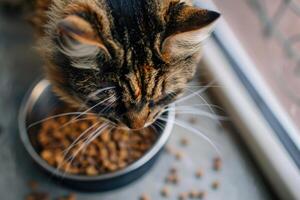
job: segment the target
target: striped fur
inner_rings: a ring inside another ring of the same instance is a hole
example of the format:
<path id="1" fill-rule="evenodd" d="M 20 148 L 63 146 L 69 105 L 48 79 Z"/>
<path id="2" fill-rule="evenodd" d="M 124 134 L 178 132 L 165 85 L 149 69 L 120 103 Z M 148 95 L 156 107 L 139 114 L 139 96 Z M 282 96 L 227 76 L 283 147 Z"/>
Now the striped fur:
<path id="1" fill-rule="evenodd" d="M 133 129 L 139 129 L 152 122 L 160 111 L 182 93 L 186 85 L 195 73 L 195 66 L 201 55 L 201 43 L 210 33 L 213 22 L 219 17 L 218 13 L 193 7 L 180 0 L 69 0 L 37 0 L 34 21 L 40 37 L 39 42 L 39 48 L 44 57 L 46 74 L 53 84 L 56 92 L 65 100 L 76 106 L 81 106 L 87 99 L 88 95 L 99 89 L 109 86 L 115 87 L 97 96 L 96 100 L 86 102 L 87 107 L 92 106 L 109 95 L 114 95 L 118 100 L 108 112 L 102 112 L 103 108 L 113 102 L 107 102 L 96 107 L 94 111 L 113 121 Z"/>

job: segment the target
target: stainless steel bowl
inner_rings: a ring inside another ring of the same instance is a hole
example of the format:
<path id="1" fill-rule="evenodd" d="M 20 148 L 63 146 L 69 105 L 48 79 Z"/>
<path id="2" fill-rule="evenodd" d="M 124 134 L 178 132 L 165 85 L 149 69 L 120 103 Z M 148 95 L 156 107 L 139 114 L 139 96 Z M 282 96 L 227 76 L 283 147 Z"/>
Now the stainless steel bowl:
<path id="1" fill-rule="evenodd" d="M 56 108 L 62 103 L 52 92 L 50 83 L 46 80 L 41 80 L 29 91 L 22 103 L 19 114 L 19 130 L 21 139 L 26 149 L 35 162 L 46 172 L 55 178 L 55 180 L 67 186 L 77 189 L 89 191 L 93 191 L 110 190 L 128 184 L 137 179 L 147 172 L 155 162 L 167 141 L 171 133 L 173 126 L 175 115 L 171 112 L 165 114 L 167 118 L 167 123 L 161 122 L 165 124 L 164 128 L 159 130 L 158 138 L 153 147 L 138 160 L 121 170 L 114 172 L 91 177 L 92 176 L 77 175 L 67 174 L 56 169 L 45 162 L 39 155 L 35 143 L 34 135 L 37 131 L 28 131 L 27 128 L 30 124 L 46 117 Z"/>

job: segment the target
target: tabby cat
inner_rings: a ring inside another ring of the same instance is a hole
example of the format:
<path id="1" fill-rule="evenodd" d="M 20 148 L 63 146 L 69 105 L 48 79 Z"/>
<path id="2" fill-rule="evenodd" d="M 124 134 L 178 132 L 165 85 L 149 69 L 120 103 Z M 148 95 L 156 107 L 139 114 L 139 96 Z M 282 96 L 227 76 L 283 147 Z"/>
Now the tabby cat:
<path id="1" fill-rule="evenodd" d="M 201 42 L 209 36 L 215 21 L 219 18 L 220 14 L 216 12 L 194 7 L 184 1 L 174 0 L 36 0 L 35 15 L 34 19 L 39 35 L 39 48 L 45 60 L 46 75 L 53 84 L 55 92 L 66 101 L 78 107 L 84 106 L 117 124 L 132 129 L 140 129 L 153 123 L 162 110 L 182 94 L 187 84 L 192 78 L 201 55 Z"/>

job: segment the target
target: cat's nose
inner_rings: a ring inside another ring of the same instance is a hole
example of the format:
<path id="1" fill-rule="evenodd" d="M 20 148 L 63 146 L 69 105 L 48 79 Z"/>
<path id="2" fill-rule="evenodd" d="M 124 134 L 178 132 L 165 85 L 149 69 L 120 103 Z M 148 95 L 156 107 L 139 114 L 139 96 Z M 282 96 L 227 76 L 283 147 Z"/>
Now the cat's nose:
<path id="1" fill-rule="evenodd" d="M 144 128 L 148 118 L 148 113 L 146 114 L 142 113 L 138 112 L 140 113 L 129 113 L 128 115 L 124 116 L 124 123 L 131 129 L 136 130 Z"/>

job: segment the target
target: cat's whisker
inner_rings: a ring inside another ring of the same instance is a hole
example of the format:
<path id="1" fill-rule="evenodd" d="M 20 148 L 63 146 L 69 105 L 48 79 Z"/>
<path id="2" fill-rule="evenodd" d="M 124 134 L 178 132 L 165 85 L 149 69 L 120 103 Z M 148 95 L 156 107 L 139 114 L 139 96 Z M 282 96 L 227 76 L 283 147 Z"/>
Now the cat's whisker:
<path id="1" fill-rule="evenodd" d="M 212 80 L 209 84 L 207 84 L 208 85 L 198 90 L 193 93 L 186 96 L 180 98 L 174 101 L 173 103 L 179 103 L 187 100 L 193 97 L 198 94 L 200 94 L 204 92 L 210 88 L 210 86 L 208 86 L 214 83 Z"/>
<path id="2" fill-rule="evenodd" d="M 211 113 L 216 114 L 205 98 L 200 95 L 201 94 L 196 93 L 195 95 L 200 98 L 203 102 L 207 104 L 209 109 L 211 112 Z M 185 88 L 188 90 L 194 93 L 193 91 L 188 88 Z"/>
<path id="3" fill-rule="evenodd" d="M 116 88 L 113 86 L 109 86 L 111 87 L 102 88 L 90 93 L 87 97 L 87 98 L 82 104 L 82 105 L 79 109 L 79 110 L 83 109 L 86 105 L 86 103 L 96 96 L 103 92 L 104 92 L 108 90 Z"/>
<path id="4" fill-rule="evenodd" d="M 195 88 L 199 89 L 197 88 L 207 88 L 205 87 L 214 88 L 224 88 L 224 86 L 218 85 L 213 85 L 209 86 L 205 85 L 189 85 L 189 84 L 185 87 L 193 89 Z"/>
<path id="5" fill-rule="evenodd" d="M 94 114 L 93 117 L 86 117 L 77 119 L 71 122 L 70 123 L 70 119 L 67 123 L 69 124 L 64 124 L 56 130 L 58 130 L 58 131 L 67 126 L 73 124 L 77 122 L 83 121 L 90 120 L 95 118 Z"/>
<path id="6" fill-rule="evenodd" d="M 43 119 L 30 124 L 27 128 L 28 129 L 29 129 L 37 125 L 46 121 L 60 117 L 66 116 L 77 115 L 81 114 L 83 112 L 68 112 L 66 113 L 62 113 L 48 117 Z M 92 113 L 85 113 L 88 115 L 92 115 L 96 116 L 96 114 Z"/>
<path id="7" fill-rule="evenodd" d="M 154 123 L 155 125 L 155 122 L 148 127 L 152 128 L 158 135 L 159 133 L 159 132 L 155 126 Z"/>
<path id="8" fill-rule="evenodd" d="M 68 154 L 69 150 L 73 148 L 83 136 L 94 128 L 98 125 L 99 125 L 100 122 L 98 122 L 94 124 L 88 128 L 77 137 L 76 140 L 74 140 L 68 148 L 63 151 L 64 156 L 66 156 Z"/>
<path id="9" fill-rule="evenodd" d="M 99 113 L 99 114 L 105 112 L 109 109 L 112 108 L 112 107 L 119 98 L 118 96 L 117 98 L 116 98 L 111 102 L 107 105 L 106 106 L 106 107 L 102 109 Z"/>
<path id="10" fill-rule="evenodd" d="M 69 149 L 68 152 L 62 152 L 63 154 L 63 158 L 64 162 L 60 163 L 57 167 L 57 170 L 61 169 L 62 166 L 66 163 L 67 163 L 71 156 L 70 157 L 66 159 L 66 156 L 67 158 L 69 152 L 72 148 L 69 147 L 73 144 L 71 144 L 68 148 Z M 89 133 L 91 134 L 87 136 L 82 140 L 85 140 L 92 134 L 101 129 L 102 126 L 99 126 L 99 127 L 95 129 L 92 133 Z M 85 134 L 82 134 L 78 137 L 82 138 Z M 77 137 L 76 145 L 77 143 L 78 145 L 79 140 Z M 85 131 L 86 133 L 89 131 Z M 74 144 L 73 147 L 75 146 Z"/>
<path id="11" fill-rule="evenodd" d="M 202 138 L 208 142 L 212 147 L 218 155 L 220 157 L 222 157 L 220 151 L 216 145 L 214 144 L 210 138 L 200 131 L 199 130 L 192 127 L 188 124 L 180 120 L 176 119 L 175 119 L 174 123 L 179 126 L 194 133 Z M 167 119 L 162 117 L 158 118 L 163 121 L 167 122 Z"/>
<path id="12" fill-rule="evenodd" d="M 100 131 L 99 131 L 95 134 L 94 135 L 94 136 L 88 139 L 85 143 L 85 148 L 84 146 L 82 150 L 84 153 L 89 144 L 103 133 L 104 130 L 105 132 L 105 129 L 109 127 L 111 125 L 107 124 L 106 127 L 105 127 Z M 107 131 L 109 132 L 115 127 L 110 127 Z"/>
<path id="13" fill-rule="evenodd" d="M 181 114 L 196 115 L 206 117 L 210 119 L 215 120 L 219 123 L 217 124 L 221 123 L 219 122 L 220 120 L 224 121 L 229 119 L 229 118 L 221 116 L 210 114 L 212 113 L 208 113 L 203 111 L 188 110 L 190 111 L 180 111 L 170 110 L 170 112 L 175 112 L 177 114 Z"/>
<path id="14" fill-rule="evenodd" d="M 192 109 L 194 109 L 196 106 L 196 108 L 198 107 L 209 106 L 215 109 L 217 109 L 221 111 L 223 111 L 225 110 L 221 107 L 217 105 L 204 103 L 202 103 L 200 104 L 184 105 L 176 105 L 175 109 L 176 107 L 177 109 L 181 108 L 185 108 L 188 107 Z"/>
<path id="15" fill-rule="evenodd" d="M 174 73 L 169 74 L 165 79 L 166 80 L 170 80 L 168 79 L 172 78 L 177 75 L 182 73 L 183 70 L 184 72 L 184 68 L 181 68 Z"/>
<path id="16" fill-rule="evenodd" d="M 105 123 L 101 125 L 95 130 L 87 136 L 82 140 L 83 144 L 87 144 L 85 143 L 90 140 L 93 136 L 99 132 L 100 132 L 107 127 L 108 123 Z M 77 151 L 80 152 L 80 150 L 83 148 L 79 148 Z M 75 153 L 76 155 L 78 154 L 76 153 Z"/>
<path id="17" fill-rule="evenodd" d="M 103 133 L 103 132 L 108 126 L 108 124 L 106 124 L 104 125 L 99 129 L 92 134 L 87 138 L 85 140 L 70 158 L 72 158 L 67 161 L 68 162 L 70 166 L 71 165 L 73 161 L 76 157 L 82 150 L 86 149 L 88 145 L 102 133 Z"/>
<path id="18" fill-rule="evenodd" d="M 112 86 L 108 87 L 100 89 L 97 90 L 88 95 L 88 98 L 92 98 L 103 92 L 108 90 L 116 88 L 114 87 L 116 86 Z"/>
<path id="19" fill-rule="evenodd" d="M 80 152 L 83 149 L 87 147 L 90 143 L 92 141 L 97 137 L 107 128 L 108 124 L 109 123 L 104 123 L 106 124 L 103 124 L 94 131 L 87 137 L 84 139 L 83 144 L 81 144 L 79 148 L 69 157 L 68 157 L 64 163 L 68 164 L 67 165 L 63 177 L 67 171 L 72 164 L 73 161 Z"/>
<path id="20" fill-rule="evenodd" d="M 157 118 L 159 119 L 154 122 L 156 126 L 157 125 L 161 130 L 163 130 L 165 125 L 161 123 L 159 122 L 161 121 L 157 121 L 161 119 Z"/>
<path id="21" fill-rule="evenodd" d="M 73 119 L 66 123 L 60 128 L 62 128 L 73 122 L 75 120 L 86 114 L 93 109 L 98 106 L 114 97 L 114 95 L 111 96 L 99 102 L 93 106 L 87 109 L 77 116 Z"/>
<path id="22" fill-rule="evenodd" d="M 166 111 L 173 112 L 179 114 L 186 114 L 197 115 L 207 117 L 211 119 L 215 120 L 219 123 L 220 120 L 225 121 L 223 120 L 228 120 L 229 118 L 225 116 L 221 116 L 216 114 L 214 114 L 201 110 L 198 109 L 194 107 L 188 106 L 182 106 L 178 108 L 167 108 L 163 111 L 165 112 Z"/>

